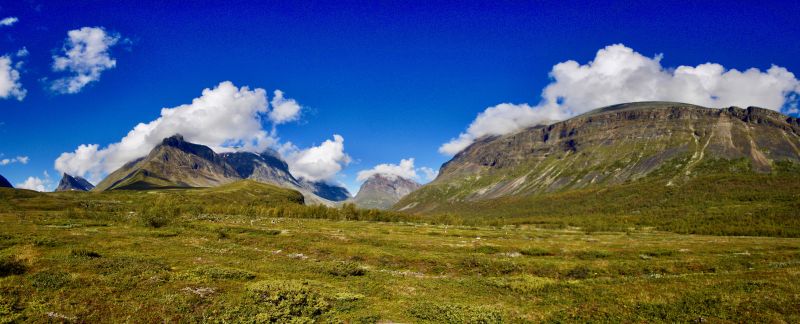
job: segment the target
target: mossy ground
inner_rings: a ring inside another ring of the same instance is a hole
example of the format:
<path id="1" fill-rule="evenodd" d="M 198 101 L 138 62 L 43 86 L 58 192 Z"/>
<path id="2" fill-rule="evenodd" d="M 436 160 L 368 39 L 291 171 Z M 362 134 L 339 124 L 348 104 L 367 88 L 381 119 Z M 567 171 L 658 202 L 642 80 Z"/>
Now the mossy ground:
<path id="1" fill-rule="evenodd" d="M 800 322 L 800 238 L 683 235 L 634 226 L 624 231 L 591 231 L 575 227 L 547 229 L 533 225 L 499 226 L 432 225 L 421 222 L 399 222 L 396 214 L 300 206 L 289 192 L 248 196 L 254 185 L 241 184 L 214 190 L 214 200 L 205 196 L 211 189 L 136 192 L 42 194 L 5 190 L 0 201 L 0 321 L 153 322 L 169 321 L 192 322 L 222 321 L 305 322 L 538 322 L 542 321 L 669 322 L 704 321 L 721 322 Z M 141 220 L 144 215 L 167 215 L 159 227 Z M 352 221 L 373 217 L 397 222 Z M 333 219 L 294 218 L 290 215 Z"/>

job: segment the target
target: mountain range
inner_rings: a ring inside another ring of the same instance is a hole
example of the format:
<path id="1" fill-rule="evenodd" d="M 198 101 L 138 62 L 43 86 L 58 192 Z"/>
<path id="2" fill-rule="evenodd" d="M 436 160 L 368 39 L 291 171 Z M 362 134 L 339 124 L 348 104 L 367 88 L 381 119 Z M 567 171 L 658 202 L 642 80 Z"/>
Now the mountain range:
<path id="1" fill-rule="evenodd" d="M 442 166 L 436 179 L 405 197 L 395 205 L 395 209 L 415 213 L 447 212 L 453 206 L 481 202 L 483 207 L 496 200 L 504 205 L 525 203 L 531 197 L 544 197 L 555 193 L 576 192 L 586 188 L 603 188 L 613 190 L 624 184 L 636 184 L 645 180 L 669 187 L 680 187 L 700 175 L 721 174 L 734 177 L 748 173 L 768 174 L 791 168 L 800 161 L 800 121 L 773 111 L 755 107 L 714 109 L 672 102 L 641 102 L 616 105 L 595 110 L 564 121 L 531 127 L 506 135 L 481 137 Z"/>
<path id="2" fill-rule="evenodd" d="M 93 189 L 97 191 L 127 189 L 131 190 L 197 187 L 213 187 L 247 179 L 297 190 L 303 194 L 306 202 L 330 205 L 350 198 L 350 194 L 345 188 L 319 181 L 310 181 L 295 178 L 290 172 L 286 163 L 273 151 L 269 150 L 259 154 L 248 152 L 216 153 L 209 147 L 188 142 L 180 135 L 175 135 L 165 139 L 146 156 L 130 162 L 110 174 Z"/>

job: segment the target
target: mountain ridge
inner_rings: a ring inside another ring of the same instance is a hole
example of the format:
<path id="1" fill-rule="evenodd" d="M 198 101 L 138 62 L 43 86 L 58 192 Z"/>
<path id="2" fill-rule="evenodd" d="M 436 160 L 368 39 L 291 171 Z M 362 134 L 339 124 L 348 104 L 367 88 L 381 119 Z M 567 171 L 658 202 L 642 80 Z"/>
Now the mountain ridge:
<path id="1" fill-rule="evenodd" d="M 422 186 L 413 180 L 398 176 L 376 173 L 365 180 L 357 194 L 351 201 L 357 206 L 361 208 L 374 209 L 388 209 L 402 198 Z"/>
<path id="2" fill-rule="evenodd" d="M 92 190 L 95 186 L 85 179 L 79 176 L 74 177 L 66 173 L 64 173 L 58 185 L 55 190 L 56 192 L 63 191 L 88 191 Z"/>
<path id="3" fill-rule="evenodd" d="M 436 179 L 403 199 L 395 205 L 395 209 L 416 212 L 434 211 L 450 204 L 466 201 L 481 201 L 510 196 L 536 195 L 595 186 L 608 186 L 640 179 L 661 170 L 665 185 L 678 185 L 704 163 L 715 159 L 730 160 L 744 159 L 755 172 L 769 173 L 782 161 L 799 162 L 800 155 L 800 123 L 797 118 L 789 117 L 773 111 L 756 107 L 707 108 L 689 104 L 665 102 L 638 102 L 603 107 L 561 122 L 530 127 L 507 135 L 482 137 L 443 164 Z M 662 169 L 669 164 L 672 169 Z"/>

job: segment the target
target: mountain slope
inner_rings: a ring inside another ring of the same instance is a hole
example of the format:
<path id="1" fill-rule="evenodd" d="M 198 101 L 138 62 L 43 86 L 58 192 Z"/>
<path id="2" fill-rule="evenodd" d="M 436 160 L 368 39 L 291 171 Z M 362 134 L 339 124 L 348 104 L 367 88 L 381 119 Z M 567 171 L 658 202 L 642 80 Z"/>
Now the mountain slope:
<path id="1" fill-rule="evenodd" d="M 187 142 L 179 134 L 171 137 L 166 138 L 145 157 L 127 164 L 111 174 L 97 185 L 96 190 L 169 188 L 180 187 L 211 187 L 233 182 L 240 179 L 235 169 L 226 163 L 224 159 L 215 153 L 208 147 Z"/>
<path id="2" fill-rule="evenodd" d="M 85 179 L 81 177 L 72 177 L 71 175 L 64 173 L 62 178 L 59 183 L 55 191 L 89 191 L 93 189 L 95 185 L 93 185 Z"/>
<path id="3" fill-rule="evenodd" d="M 655 181 L 662 186 L 681 186 L 697 176 L 743 172 L 765 174 L 772 173 L 782 166 L 800 161 L 800 121 L 776 112 L 756 107 L 715 109 L 685 104 L 664 102 L 643 102 L 610 106 L 551 125 L 528 128 L 512 134 L 481 138 L 443 165 L 437 179 L 401 200 L 394 208 L 414 212 L 441 212 L 456 204 L 489 201 L 502 198 L 539 196 L 588 188 L 609 188 L 642 180 Z M 514 198 L 519 203 L 526 198 Z"/>
<path id="4" fill-rule="evenodd" d="M 303 194 L 306 203 L 331 205 L 349 198 L 349 193 L 345 188 L 321 182 L 311 182 L 297 179 L 290 173 L 287 163 L 280 158 L 275 151 L 266 151 L 259 154 L 248 152 L 238 152 L 218 154 L 208 147 L 187 142 L 180 134 L 165 139 L 146 156 L 130 162 L 108 175 L 94 190 L 99 191 L 119 189 L 137 190 L 194 187 L 213 187 L 244 179 L 270 184 L 299 191 Z"/>
<path id="5" fill-rule="evenodd" d="M 365 181 L 352 201 L 357 206 L 361 208 L 374 209 L 388 209 L 402 198 L 420 187 L 417 182 L 401 177 L 392 175 L 374 174 Z"/>
<path id="6" fill-rule="evenodd" d="M 9 181 L 1 175 L 0 176 L 0 188 L 13 188 L 13 187 Z"/>

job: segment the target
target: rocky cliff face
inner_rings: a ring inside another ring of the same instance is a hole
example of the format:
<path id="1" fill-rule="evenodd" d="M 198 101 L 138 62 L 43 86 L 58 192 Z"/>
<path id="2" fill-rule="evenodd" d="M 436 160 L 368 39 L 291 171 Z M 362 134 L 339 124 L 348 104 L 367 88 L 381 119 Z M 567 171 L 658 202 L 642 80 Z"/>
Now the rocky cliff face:
<path id="1" fill-rule="evenodd" d="M 1 175 L 0 176 L 0 188 L 13 188 L 13 187 L 9 181 Z"/>
<path id="2" fill-rule="evenodd" d="M 56 192 L 63 191 L 88 191 L 93 189 L 95 187 L 90 182 L 85 179 L 81 177 L 72 177 L 71 175 L 64 173 L 63 176 L 55 190 Z"/>
<path id="3" fill-rule="evenodd" d="M 412 180 L 392 175 L 375 174 L 368 178 L 362 185 L 359 191 L 353 200 L 356 205 L 361 208 L 374 209 L 388 209 L 402 198 L 420 187 L 420 184 Z"/>
<path id="4" fill-rule="evenodd" d="M 800 161 L 800 124 L 798 120 L 773 111 L 755 107 L 715 109 L 685 104 L 664 102 L 645 102 L 616 105 L 600 109 L 554 124 L 529 128 L 510 135 L 481 138 L 443 165 L 436 180 L 403 199 L 395 208 L 413 211 L 432 210 L 443 204 L 465 201 L 485 200 L 515 195 L 532 195 L 595 186 L 609 186 L 656 175 L 663 178 L 664 185 L 679 185 L 687 178 L 698 172 L 707 172 L 706 166 L 715 160 L 741 161 L 757 172 L 771 172 L 778 163 Z"/>

